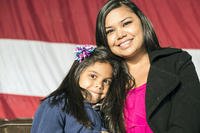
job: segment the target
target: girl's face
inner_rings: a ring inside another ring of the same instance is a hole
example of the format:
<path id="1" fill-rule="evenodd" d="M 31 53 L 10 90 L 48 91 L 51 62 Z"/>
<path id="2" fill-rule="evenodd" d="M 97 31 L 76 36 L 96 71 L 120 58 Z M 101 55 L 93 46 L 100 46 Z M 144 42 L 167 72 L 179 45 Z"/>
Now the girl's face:
<path id="1" fill-rule="evenodd" d="M 92 103 L 96 103 L 105 97 L 108 90 L 112 81 L 112 67 L 109 63 L 105 63 L 97 62 L 89 66 L 82 72 L 81 71 L 79 82 L 80 87 L 87 90 L 91 95 L 87 100 Z"/>
<path id="2" fill-rule="evenodd" d="M 106 17 L 105 22 L 105 27 L 107 35 L 107 38 L 108 44 L 112 52 L 118 56 L 128 58 L 134 56 L 134 55 L 142 50 L 143 52 L 143 31 L 141 22 L 137 15 L 131 11 L 128 7 L 124 6 L 121 6 L 121 7 L 111 10 Z"/>

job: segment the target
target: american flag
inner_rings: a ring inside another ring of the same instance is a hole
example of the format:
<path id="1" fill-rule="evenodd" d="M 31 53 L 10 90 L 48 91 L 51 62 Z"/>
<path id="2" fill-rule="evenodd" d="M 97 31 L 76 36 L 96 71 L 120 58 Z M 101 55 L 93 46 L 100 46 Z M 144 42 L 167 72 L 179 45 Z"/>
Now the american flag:
<path id="1" fill-rule="evenodd" d="M 100 8 L 108 0 L 1 0 L 0 3 L 0 119 L 28 118 L 32 118 L 40 102 L 40 99 L 44 97 L 57 88 L 68 71 L 74 59 L 74 50 L 75 46 L 88 44 L 91 45 L 95 45 L 95 29 L 96 17 Z M 181 2 L 178 0 L 133 0 L 152 22 L 162 47 L 167 46 L 186 49 L 192 56 L 192 58 L 199 76 L 200 78 L 200 14 L 199 9 L 200 5 L 200 1 L 194 0 L 182 0 Z"/>

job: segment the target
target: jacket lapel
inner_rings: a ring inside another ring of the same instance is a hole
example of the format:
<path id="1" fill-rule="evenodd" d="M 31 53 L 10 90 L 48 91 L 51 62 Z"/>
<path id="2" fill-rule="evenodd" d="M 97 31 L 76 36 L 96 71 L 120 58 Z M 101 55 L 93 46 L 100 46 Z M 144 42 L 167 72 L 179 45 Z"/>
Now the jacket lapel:
<path id="1" fill-rule="evenodd" d="M 146 99 L 146 107 L 148 111 L 147 112 L 147 117 L 149 118 L 153 112 L 158 106 L 164 98 L 168 95 L 177 87 L 180 82 L 177 76 L 171 74 L 163 71 L 157 68 L 152 66 L 150 69 L 149 74 L 149 80 L 147 82 Z"/>
<path id="2" fill-rule="evenodd" d="M 151 65 L 147 81 L 146 100 L 145 98 L 146 102 L 147 117 L 150 118 L 151 115 L 159 105 L 166 96 L 168 95 L 179 85 L 180 81 L 178 77 L 175 74 L 171 73 L 170 73 L 155 65 L 154 66 L 154 62 L 156 62 L 156 59 L 161 56 L 174 53 L 177 52 L 181 52 L 178 50 L 169 50 L 167 49 L 161 52 L 157 51 L 150 55 Z"/>

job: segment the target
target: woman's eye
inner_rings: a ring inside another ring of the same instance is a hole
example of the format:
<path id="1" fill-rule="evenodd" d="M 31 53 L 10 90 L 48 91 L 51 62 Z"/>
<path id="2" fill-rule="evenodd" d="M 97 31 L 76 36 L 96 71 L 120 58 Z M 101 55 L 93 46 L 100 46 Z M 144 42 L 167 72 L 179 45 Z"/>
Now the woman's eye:
<path id="1" fill-rule="evenodd" d="M 132 21 L 126 21 L 128 22 L 124 22 L 123 25 L 124 26 L 128 25 L 132 23 Z"/>
<path id="2" fill-rule="evenodd" d="M 112 29 L 108 30 L 106 32 L 107 35 L 112 33 L 114 30 Z"/>

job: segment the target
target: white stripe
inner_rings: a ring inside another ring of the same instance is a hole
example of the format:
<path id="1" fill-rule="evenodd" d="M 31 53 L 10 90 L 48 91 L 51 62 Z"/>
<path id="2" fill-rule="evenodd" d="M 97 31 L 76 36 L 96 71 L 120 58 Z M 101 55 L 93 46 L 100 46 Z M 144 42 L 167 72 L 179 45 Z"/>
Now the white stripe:
<path id="1" fill-rule="evenodd" d="M 18 94 L 36 96 L 45 96 L 57 88 L 66 74 L 74 60 L 74 49 L 77 45 L 73 44 L 63 43 L 64 44 L 43 42 L 38 41 L 16 40 L 0 39 L 0 73 L 1 71 L 0 78 L 0 93 Z"/>
<path id="2" fill-rule="evenodd" d="M 200 49 L 183 49 L 185 50 L 192 56 L 192 60 L 194 64 L 199 78 L 200 78 Z"/>
<path id="3" fill-rule="evenodd" d="M 62 43 L 53 43 L 37 41 L 19 40 L 0 39 L 0 93 L 18 94 L 22 95 L 41 96 L 45 96 L 57 88 L 65 76 L 71 66 L 72 62 L 74 61 L 74 49 L 77 45 L 76 44 Z M 200 49 L 195 50 L 185 49 L 192 55 L 194 63 L 199 76 L 200 78 Z"/>

